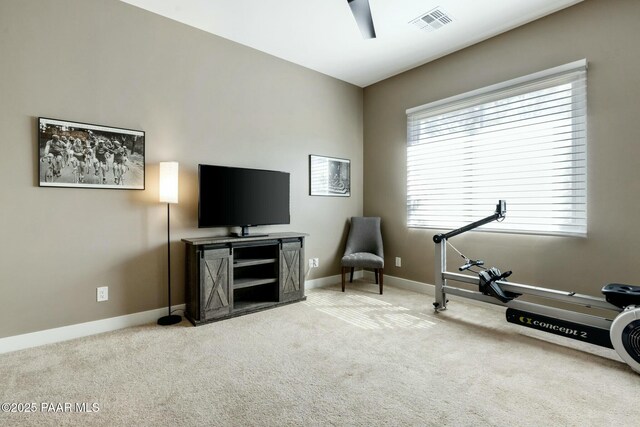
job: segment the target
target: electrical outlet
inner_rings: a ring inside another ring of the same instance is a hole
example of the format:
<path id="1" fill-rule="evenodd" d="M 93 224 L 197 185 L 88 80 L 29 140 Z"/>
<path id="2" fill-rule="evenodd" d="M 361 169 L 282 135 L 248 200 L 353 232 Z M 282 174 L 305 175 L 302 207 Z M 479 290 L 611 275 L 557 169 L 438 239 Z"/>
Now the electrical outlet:
<path id="1" fill-rule="evenodd" d="M 97 300 L 98 302 L 107 301 L 108 299 L 108 287 L 106 286 L 102 287 L 98 287 L 97 290 Z"/>
<path id="2" fill-rule="evenodd" d="M 395 260 L 395 266 L 397 267 L 401 267 L 401 257 L 396 257 Z"/>
<path id="3" fill-rule="evenodd" d="M 313 260 L 313 267 L 315 268 L 319 267 L 319 258 L 315 258 L 311 259 Z"/>
<path id="4" fill-rule="evenodd" d="M 314 261 L 313 259 L 309 259 L 308 262 L 308 264 L 309 268 L 313 268 L 314 266 Z"/>

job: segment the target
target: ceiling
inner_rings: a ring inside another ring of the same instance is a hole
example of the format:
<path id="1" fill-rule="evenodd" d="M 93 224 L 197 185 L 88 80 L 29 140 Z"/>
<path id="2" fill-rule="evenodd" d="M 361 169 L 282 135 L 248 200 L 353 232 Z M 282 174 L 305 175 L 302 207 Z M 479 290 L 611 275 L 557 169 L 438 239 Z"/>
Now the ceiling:
<path id="1" fill-rule="evenodd" d="M 346 0 L 121 0 L 133 5 L 339 79 L 363 87 L 423 64 L 582 1 L 578 0 L 369 0 L 377 37 L 373 39 L 363 39 Z M 450 17 L 451 22 L 438 29 L 428 32 L 420 29 L 410 22 L 436 8 Z"/>

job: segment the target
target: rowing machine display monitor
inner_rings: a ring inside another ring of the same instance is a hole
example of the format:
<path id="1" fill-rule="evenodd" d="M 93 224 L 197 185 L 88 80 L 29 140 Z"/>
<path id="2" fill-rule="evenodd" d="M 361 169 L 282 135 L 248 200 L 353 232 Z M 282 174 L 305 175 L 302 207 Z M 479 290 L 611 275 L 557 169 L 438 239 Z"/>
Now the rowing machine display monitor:
<path id="1" fill-rule="evenodd" d="M 499 200 L 499 201 L 496 207 L 496 213 L 498 214 L 499 218 L 504 218 L 506 215 L 506 201 L 504 200 Z"/>

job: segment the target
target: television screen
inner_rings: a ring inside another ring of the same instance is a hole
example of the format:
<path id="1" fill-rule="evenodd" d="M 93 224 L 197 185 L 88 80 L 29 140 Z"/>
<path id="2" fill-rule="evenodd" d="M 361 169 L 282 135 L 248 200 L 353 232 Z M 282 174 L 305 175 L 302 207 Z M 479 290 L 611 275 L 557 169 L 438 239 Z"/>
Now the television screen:
<path id="1" fill-rule="evenodd" d="M 241 226 L 245 235 L 247 226 L 278 224 L 290 224 L 289 202 L 290 192 L 290 173 L 266 170 L 240 168 L 200 164 L 199 169 L 199 203 L 198 226 L 202 228 L 207 227 L 222 227 Z"/>

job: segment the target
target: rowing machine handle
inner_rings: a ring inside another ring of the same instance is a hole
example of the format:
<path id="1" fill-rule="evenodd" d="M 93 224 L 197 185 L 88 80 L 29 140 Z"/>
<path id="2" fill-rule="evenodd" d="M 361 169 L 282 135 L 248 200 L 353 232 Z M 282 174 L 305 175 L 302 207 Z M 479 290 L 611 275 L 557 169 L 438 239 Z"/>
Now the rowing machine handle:
<path id="1" fill-rule="evenodd" d="M 464 271 L 474 266 L 480 266 L 484 265 L 484 261 L 480 260 L 468 260 L 468 262 L 462 266 L 459 267 L 459 271 Z"/>

